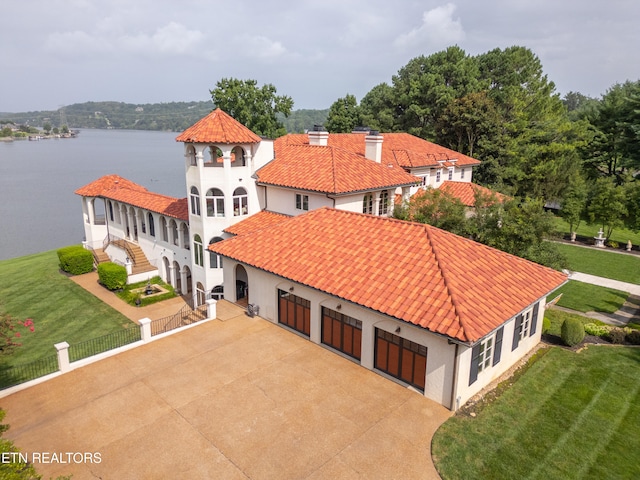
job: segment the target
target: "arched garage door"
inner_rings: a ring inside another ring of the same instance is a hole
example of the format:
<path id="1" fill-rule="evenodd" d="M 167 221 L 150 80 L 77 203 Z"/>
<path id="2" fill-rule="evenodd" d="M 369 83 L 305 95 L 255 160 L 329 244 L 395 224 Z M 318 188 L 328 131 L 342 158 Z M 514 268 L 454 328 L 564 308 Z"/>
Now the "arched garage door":
<path id="1" fill-rule="evenodd" d="M 308 337 L 310 336 L 310 301 L 283 290 L 278 290 L 278 319 L 279 323 L 283 324 L 299 332 Z"/>
<path id="2" fill-rule="evenodd" d="M 423 391 L 425 387 L 425 383 L 427 352 L 426 347 L 380 329 L 376 328 L 375 351 L 375 368 Z"/>

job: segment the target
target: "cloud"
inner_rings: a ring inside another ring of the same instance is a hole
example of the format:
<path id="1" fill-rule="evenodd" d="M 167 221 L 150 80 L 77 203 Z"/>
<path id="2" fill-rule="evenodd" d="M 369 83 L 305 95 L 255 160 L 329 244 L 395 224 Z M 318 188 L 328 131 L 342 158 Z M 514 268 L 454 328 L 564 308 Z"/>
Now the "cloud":
<path id="1" fill-rule="evenodd" d="M 242 53 L 243 56 L 256 59 L 269 60 L 284 56 L 288 52 L 281 42 L 272 40 L 267 37 L 258 35 L 241 35 L 235 40 L 239 47 L 237 51 Z"/>
<path id="2" fill-rule="evenodd" d="M 207 52 L 199 50 L 206 35 L 198 30 L 191 30 L 178 22 L 171 22 L 163 26 L 156 28 L 153 33 L 145 33 L 129 34 L 120 32 L 116 34 L 102 23 L 93 35 L 84 31 L 62 32 L 55 32 L 49 35 L 45 41 L 44 47 L 46 51 L 55 53 L 62 56 L 72 56 L 110 53 L 152 55 L 188 55 L 205 56 Z"/>
<path id="3" fill-rule="evenodd" d="M 401 48 L 419 46 L 426 44 L 433 46 L 445 46 L 462 41 L 465 37 L 465 33 L 459 18 L 454 19 L 453 14 L 456 9 L 456 5 L 448 3 L 423 13 L 422 24 L 405 34 L 398 36 L 394 42 L 396 46 Z"/>

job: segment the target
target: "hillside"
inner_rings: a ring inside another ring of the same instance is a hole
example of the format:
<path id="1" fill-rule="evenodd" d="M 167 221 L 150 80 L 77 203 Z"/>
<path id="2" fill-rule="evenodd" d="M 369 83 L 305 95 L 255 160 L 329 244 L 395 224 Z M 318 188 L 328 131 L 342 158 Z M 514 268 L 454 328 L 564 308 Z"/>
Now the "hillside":
<path id="1" fill-rule="evenodd" d="M 54 111 L 39 111 L 16 113 L 8 113 L 0 112 L 0 121 L 10 121 L 14 123 L 40 127 L 49 122 L 54 128 L 66 125 L 70 128 L 125 129 L 174 131 L 183 131 L 209 113 L 214 107 L 211 101 L 199 102 L 176 102 L 153 104 L 131 104 L 120 102 L 88 102 L 70 105 Z M 280 117 L 288 132 L 300 132 L 312 128 L 314 124 L 324 124 L 328 114 L 327 110 L 295 110 L 288 118 Z"/>

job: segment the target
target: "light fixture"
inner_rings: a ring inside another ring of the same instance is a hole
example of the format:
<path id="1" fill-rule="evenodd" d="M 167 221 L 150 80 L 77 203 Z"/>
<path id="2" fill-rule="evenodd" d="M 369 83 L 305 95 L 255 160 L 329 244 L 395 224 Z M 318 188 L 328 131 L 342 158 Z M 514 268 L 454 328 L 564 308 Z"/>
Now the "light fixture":
<path id="1" fill-rule="evenodd" d="M 338 304 L 336 307 L 337 310 L 340 310 L 342 308 L 341 304 Z"/>
<path id="2" fill-rule="evenodd" d="M 294 291 L 294 287 L 292 285 L 289 289 L 290 292 L 293 292 Z"/>
<path id="3" fill-rule="evenodd" d="M 395 331 L 396 334 L 399 334 L 401 332 L 401 328 L 402 327 L 398 326 Z"/>

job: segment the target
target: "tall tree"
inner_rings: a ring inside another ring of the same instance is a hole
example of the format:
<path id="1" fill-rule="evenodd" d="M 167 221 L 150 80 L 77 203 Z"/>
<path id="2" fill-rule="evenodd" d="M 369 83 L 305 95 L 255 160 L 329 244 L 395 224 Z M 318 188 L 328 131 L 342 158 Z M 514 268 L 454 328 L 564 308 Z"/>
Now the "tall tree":
<path id="1" fill-rule="evenodd" d="M 396 131 L 395 124 L 395 106 L 394 89 L 386 83 L 381 83 L 368 92 L 362 99 L 360 103 L 360 112 L 363 125 L 382 132 L 391 132 Z"/>
<path id="2" fill-rule="evenodd" d="M 258 87 L 256 80 L 242 80 L 231 78 L 222 78 L 210 92 L 214 104 L 258 135 L 274 138 L 285 134 L 286 130 L 277 117 L 278 112 L 288 117 L 293 106 L 293 101 L 289 96 L 277 96 L 275 86 L 268 84 Z"/>
<path id="3" fill-rule="evenodd" d="M 570 232 L 575 232 L 586 212 L 586 208 L 588 193 L 587 183 L 581 174 L 575 173 L 570 179 L 564 194 L 560 212 L 560 216 L 569 224 Z"/>
<path id="4" fill-rule="evenodd" d="M 336 133 L 349 133 L 353 131 L 355 127 L 362 125 L 361 122 L 360 108 L 354 95 L 347 94 L 344 98 L 340 98 L 333 103 L 330 108 L 326 124 L 325 126 L 329 132 Z"/>
<path id="5" fill-rule="evenodd" d="M 623 226 L 625 217 L 628 213 L 627 208 L 627 193 L 622 186 L 616 185 L 613 178 L 601 177 L 594 183 L 587 208 L 590 223 L 600 225 L 604 231 L 606 239 L 610 238 L 612 233 L 615 228 L 619 228 Z"/>

